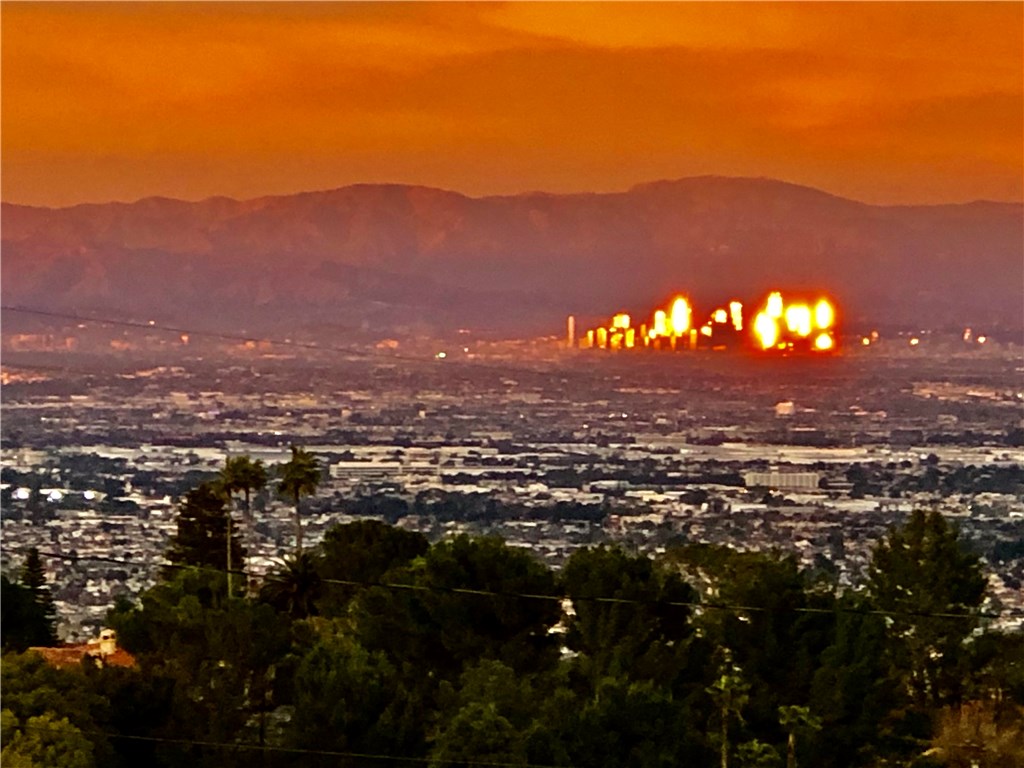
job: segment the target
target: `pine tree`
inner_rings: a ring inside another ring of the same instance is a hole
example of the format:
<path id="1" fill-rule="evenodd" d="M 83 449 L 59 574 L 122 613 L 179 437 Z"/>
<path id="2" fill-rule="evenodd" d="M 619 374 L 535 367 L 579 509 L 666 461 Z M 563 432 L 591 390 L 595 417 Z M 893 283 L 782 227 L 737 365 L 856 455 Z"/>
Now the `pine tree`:
<path id="1" fill-rule="evenodd" d="M 908 691 L 918 705 L 929 707 L 955 701 L 964 683 L 960 668 L 966 654 L 965 641 L 977 625 L 977 613 L 985 595 L 986 582 L 977 556 L 965 549 L 956 532 L 938 512 L 915 510 L 903 528 L 895 529 L 875 549 L 869 572 L 869 591 L 876 608 L 893 613 L 889 634 L 893 641 L 894 663 L 903 673 Z"/>
<path id="2" fill-rule="evenodd" d="M 47 585 L 45 568 L 38 550 L 34 547 L 29 550 L 22 570 L 21 579 L 22 584 L 31 591 L 34 603 L 38 608 L 46 627 L 46 634 L 47 644 L 56 644 L 57 638 L 55 629 L 56 623 L 56 610 L 51 592 Z"/>
<path id="3" fill-rule="evenodd" d="M 16 581 L 10 581 L 6 575 L 0 575 L 0 644 L 4 651 L 11 650 L 21 652 L 32 646 L 48 646 L 54 643 L 53 625 L 46 620 L 41 609 L 35 601 L 32 590 Z"/>
<path id="4" fill-rule="evenodd" d="M 167 556 L 172 564 L 201 567 L 219 570 L 226 569 L 227 529 L 227 498 L 219 486 L 209 482 L 204 482 L 186 494 L 179 509 L 176 533 Z M 235 568 L 242 565 L 245 553 L 237 532 L 232 532 L 232 562 Z"/>

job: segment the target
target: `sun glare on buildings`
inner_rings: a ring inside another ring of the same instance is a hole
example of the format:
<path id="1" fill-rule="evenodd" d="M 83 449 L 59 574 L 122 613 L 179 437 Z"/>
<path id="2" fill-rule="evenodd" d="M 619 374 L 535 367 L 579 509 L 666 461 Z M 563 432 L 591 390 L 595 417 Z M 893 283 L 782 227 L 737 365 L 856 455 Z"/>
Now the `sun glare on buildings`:
<path id="1" fill-rule="evenodd" d="M 608 323 L 588 330 L 577 339 L 573 317 L 568 340 L 569 346 L 613 350 L 640 348 L 678 350 L 704 348 L 716 350 L 746 347 L 762 351 L 827 353 L 834 352 L 837 345 L 835 308 L 831 300 L 821 296 L 788 298 L 780 291 L 772 291 L 750 317 L 746 316 L 743 302 L 735 300 L 714 308 L 703 323 L 694 321 L 695 309 L 689 298 L 679 294 L 651 313 L 648 320 L 635 325 L 633 315 L 623 312 L 615 314 Z"/>

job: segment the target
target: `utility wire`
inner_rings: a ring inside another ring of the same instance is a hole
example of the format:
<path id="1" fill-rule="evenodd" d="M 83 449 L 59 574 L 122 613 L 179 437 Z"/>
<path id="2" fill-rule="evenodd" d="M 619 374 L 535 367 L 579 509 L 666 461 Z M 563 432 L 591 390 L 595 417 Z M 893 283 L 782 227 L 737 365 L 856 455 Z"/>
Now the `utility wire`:
<path id="1" fill-rule="evenodd" d="M 369 588 L 377 587 L 395 591 L 434 592 L 479 597 L 520 599 L 561 603 L 565 600 L 617 605 L 640 605 L 715 610 L 737 613 L 795 613 L 825 615 L 840 613 L 896 618 L 986 619 L 1013 618 L 1024 616 L 1024 612 L 1006 612 L 999 614 L 979 611 L 958 613 L 927 611 L 863 609 L 837 605 L 831 608 L 796 606 L 789 608 L 740 605 L 716 602 L 680 601 L 655 598 L 634 598 L 607 596 L 531 593 L 433 585 L 327 578 L 321 578 L 320 583 L 340 586 Z M 135 560 L 85 555 L 70 555 L 40 550 L 39 555 L 70 562 L 86 561 L 125 566 L 153 566 L 153 564 Z M 225 569 L 203 566 L 162 563 L 158 567 L 174 570 L 195 570 L 221 574 L 226 573 Z M 262 575 L 243 569 L 231 569 L 231 574 L 284 583 L 289 579 L 272 573 Z"/>
<path id="2" fill-rule="evenodd" d="M 343 347 L 298 341 L 290 339 L 276 339 L 254 335 L 236 334 L 191 328 L 182 326 L 108 318 L 52 311 L 20 306 L 0 305 L 0 310 L 66 320 L 80 323 L 87 322 L 113 326 L 200 336 L 235 342 L 260 342 L 321 351 L 348 352 L 365 355 L 366 351 L 355 347 Z"/>
<path id="3" fill-rule="evenodd" d="M 287 747 L 272 745 L 261 745 L 250 742 L 225 742 L 209 740 L 135 735 L 106 731 L 99 729 L 86 729 L 75 727 L 83 734 L 118 739 L 189 746 L 208 747 L 227 750 L 253 751 L 297 755 L 322 756 L 374 760 L 403 761 L 421 764 L 433 762 L 433 758 L 425 757 L 391 755 L 295 747 Z M 556 766 L 544 764 L 477 760 L 460 758 L 456 761 L 461 765 L 481 766 L 487 768 L 573 768 L 570 766 Z M 38 732 L 54 732 L 59 730 L 57 723 L 52 725 L 26 722 L 18 725 L 20 730 L 34 730 Z"/>
<path id="4" fill-rule="evenodd" d="M 533 375 L 561 381 L 565 374 L 563 370 L 523 365 L 521 360 L 503 364 L 477 359 L 468 359 L 455 356 L 440 361 L 432 355 L 421 356 L 392 352 L 372 352 L 363 347 L 324 344 L 263 336 L 221 332 L 153 322 L 134 321 L 98 316 L 83 315 L 15 305 L 0 305 L 0 310 L 83 323 L 92 323 L 143 330 L 155 330 L 178 334 L 186 334 L 238 343 L 257 342 L 312 351 L 341 353 L 353 358 L 382 363 L 401 361 L 418 364 L 455 364 L 461 367 L 481 371 L 489 371 L 499 374 Z M 606 376 L 602 371 L 589 367 L 577 367 L 573 372 L 576 377 L 585 374 L 605 382 Z M 29 367 L 15 364 L 11 367 Z"/>
<path id="5" fill-rule="evenodd" d="M 234 334 L 147 322 L 123 320 L 58 312 L 20 306 L 0 305 L 0 310 L 79 322 L 93 322 L 107 325 L 194 335 L 235 342 L 260 342 L 309 350 L 340 353 L 369 360 L 384 361 L 399 360 L 420 363 L 432 362 L 434 358 L 395 354 L 375 354 L 358 347 L 330 345 L 286 339 L 277 339 L 251 335 Z M 1016 617 L 1024 613 L 1011 612 L 1002 614 L 911 611 L 889 611 L 840 607 L 834 609 L 803 607 L 787 609 L 732 605 L 708 602 L 667 601 L 654 599 L 645 600 L 604 596 L 575 596 L 571 599 L 614 604 L 656 604 L 680 607 L 741 612 L 786 612 L 828 614 L 839 612 L 890 617 L 946 618 L 951 619 Z M 321 583 L 331 583 L 344 586 L 381 587 L 395 590 L 444 591 L 456 594 L 541 600 L 563 600 L 563 596 L 502 592 L 451 587 L 322 579 Z M 81 556 L 75 558 L 57 553 L 40 553 L 57 559 L 74 560 L 92 560 L 124 565 L 141 565 L 137 562 L 107 558 Z M 509 367 L 471 361 L 459 361 L 477 368 L 506 371 Z M 233 574 L 253 576 L 250 572 L 231 570 Z M 555 372 L 530 370 L 541 375 L 555 375 Z M 23 366 L 43 370 L 46 366 Z M 272 576 L 263 575 L 263 579 L 274 580 Z M 206 568 L 221 573 L 225 570 Z M 177 566 L 165 564 L 168 568 Z"/>
<path id="6" fill-rule="evenodd" d="M 384 353 L 374 353 L 363 347 L 324 344 L 263 336 L 230 333 L 192 328 L 184 326 L 126 320 L 53 311 L 13 305 L 0 305 L 0 310 L 83 323 L 89 322 L 112 326 L 189 335 L 239 343 L 254 342 L 313 351 L 338 353 L 361 359 L 381 362 L 402 361 L 422 364 L 440 362 L 433 356 L 418 356 L 392 352 Z M 461 364 L 478 369 L 506 372 L 510 369 L 523 371 L 522 366 L 496 364 L 477 360 L 468 360 L 461 358 L 451 358 Z M 544 376 L 561 375 L 557 372 L 530 368 L 528 372 Z"/>
<path id="7" fill-rule="evenodd" d="M 390 755 L 271 745 L 261 745 L 250 742 L 226 742 L 209 740 L 138 735 L 113 732 L 95 728 L 81 728 L 71 723 L 82 735 L 99 736 L 115 739 L 213 748 L 217 749 L 298 755 L 336 757 L 366 760 L 386 760 L 421 764 L 433 762 L 434 758 Z M 484 768 L 572 768 L 572 765 L 560 766 L 533 763 L 490 761 L 459 758 L 457 762 L 461 765 L 480 766 Z M 30 723 L 18 723 L 17 730 L 53 733 L 62 729 L 57 723 L 52 724 Z M 983 743 L 969 742 L 946 744 L 946 748 L 968 749 L 985 753 L 997 753 L 996 749 Z M 913 739 L 922 746 L 932 743 L 919 739 Z"/>

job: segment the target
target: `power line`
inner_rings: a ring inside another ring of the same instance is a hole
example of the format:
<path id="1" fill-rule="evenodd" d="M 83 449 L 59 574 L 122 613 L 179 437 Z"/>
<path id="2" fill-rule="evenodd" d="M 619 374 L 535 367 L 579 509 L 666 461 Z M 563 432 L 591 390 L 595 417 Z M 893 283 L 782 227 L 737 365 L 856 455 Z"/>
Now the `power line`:
<path id="1" fill-rule="evenodd" d="M 336 757 L 357 759 L 399 761 L 421 764 L 433 762 L 433 758 L 427 757 L 388 755 L 376 753 L 367 753 L 272 745 L 261 745 L 250 742 L 227 742 L 198 739 L 135 735 L 106 731 L 99 729 L 85 729 L 71 724 L 83 734 L 118 739 L 157 743 L 164 743 L 185 746 L 195 746 L 238 751 L 251 751 L 297 755 Z M 460 758 L 457 762 L 463 765 L 481 766 L 483 768 L 573 768 L 570 766 L 558 766 L 532 763 L 477 760 Z M 21 730 L 35 730 L 39 732 L 57 732 L 58 728 L 56 724 L 52 725 L 26 722 L 18 725 Z"/>
<path id="2" fill-rule="evenodd" d="M 477 597 L 507 598 L 561 603 L 566 600 L 615 605 L 653 605 L 700 610 L 714 610 L 737 613 L 796 613 L 822 615 L 833 615 L 838 613 L 895 618 L 985 619 L 1015 618 L 1024 616 L 1024 612 L 1011 611 L 1000 614 L 979 611 L 962 613 L 927 611 L 864 609 L 838 605 L 828 608 L 797 606 L 788 608 L 740 605 L 716 602 L 682 601 L 653 598 L 632 598 L 608 596 L 531 593 L 445 586 L 375 581 L 369 580 L 321 578 L 320 583 L 340 586 L 369 588 L 377 587 L 395 591 L 434 592 Z M 64 561 L 78 562 L 83 560 L 123 566 L 150 566 L 154 564 L 136 560 L 112 558 L 98 555 L 71 555 L 39 550 L 40 555 Z M 226 573 L 225 569 L 211 567 L 168 563 L 161 563 L 158 567 L 175 570 L 195 570 L 221 574 Z M 287 579 L 272 573 L 260 574 L 243 569 L 231 569 L 232 574 L 284 583 Z"/>
<path id="3" fill-rule="evenodd" d="M 244 741 L 228 742 L 199 739 L 136 735 L 107 731 L 96 728 L 81 728 L 64 717 L 71 725 L 84 735 L 105 737 L 109 739 L 171 744 L 181 746 L 194 746 L 237 751 L 348 758 L 364 760 L 386 760 L 421 764 L 433 762 L 435 758 L 425 757 L 390 755 L 297 747 L 287 747 L 276 745 L 262 745 Z M 459 758 L 457 762 L 462 765 L 479 766 L 483 768 L 572 768 L 572 764 L 560 766 L 546 764 L 476 760 L 469 758 Z M 58 724 L 30 723 L 26 721 L 18 724 L 15 730 L 52 733 L 61 730 Z M 997 753 L 996 749 L 983 743 L 969 742 L 960 742 L 943 745 L 947 748 L 969 749 L 976 752 Z M 932 743 L 918 738 L 911 739 L 923 746 Z"/>
<path id="4" fill-rule="evenodd" d="M 112 326 L 205 337 L 238 343 L 255 342 L 325 353 L 340 353 L 352 358 L 378 363 L 401 362 L 422 365 L 456 365 L 464 369 L 504 374 L 530 375 L 562 381 L 566 371 L 560 370 L 551 370 L 535 366 L 524 366 L 522 359 L 501 364 L 485 360 L 454 357 L 439 360 L 433 355 L 420 356 L 390 351 L 385 353 L 369 351 L 365 347 L 343 346 L 270 337 L 253 334 L 230 333 L 147 321 L 135 321 L 99 316 L 83 315 L 15 305 L 0 305 L 0 310 L 83 323 L 89 322 Z M 573 376 L 587 375 L 603 379 L 605 375 L 598 370 L 587 366 L 573 369 Z M 11 367 L 31 367 L 33 366 L 16 364 Z M 113 373 L 106 371 L 97 371 L 97 373 Z"/>
<path id="5" fill-rule="evenodd" d="M 395 354 L 374 354 L 362 348 L 221 332 L 150 322 L 124 320 L 59 312 L 20 306 L 0 305 L 0 310 L 78 322 L 91 322 L 114 326 L 200 336 L 235 342 L 260 342 L 322 352 L 336 352 L 368 360 L 387 361 L 395 360 L 422 363 L 434 362 L 434 358 Z M 743 612 L 788 612 L 826 614 L 841 612 L 888 617 L 948 618 L 949 619 L 1018 617 L 1024 613 L 1010 612 L 1002 614 L 911 611 L 885 611 L 872 609 L 795 607 L 790 609 L 769 609 L 757 606 L 741 606 L 707 602 L 668 601 L 653 599 L 619 598 L 607 596 L 573 596 L 573 600 L 583 600 L 601 603 L 642 604 L 657 604 L 675 607 Z M 563 600 L 563 596 L 502 592 L 451 587 L 321 579 L 322 583 L 364 587 L 375 586 L 395 590 L 444 591 L 456 594 L 541 600 Z M 74 558 L 56 553 L 44 553 L 56 559 L 100 561 L 123 565 L 141 565 L 136 561 L 81 556 Z M 462 360 L 462 364 L 476 368 L 506 371 L 508 367 L 474 361 Z M 26 369 L 62 370 L 56 366 L 24 365 Z M 530 369 L 531 373 L 546 376 L 558 375 L 556 372 Z M 250 577 L 256 574 L 233 569 L 231 573 Z M 273 576 L 263 575 L 263 579 L 274 580 Z M 225 570 L 207 568 L 220 573 Z M 176 566 L 165 564 L 167 568 Z"/>
<path id="6" fill-rule="evenodd" d="M 393 352 L 383 353 L 374 353 L 362 347 L 325 344 L 270 337 L 253 334 L 249 335 L 192 328 L 178 325 L 116 319 L 107 317 L 83 315 L 12 305 L 0 305 L 0 310 L 83 323 L 89 322 L 112 326 L 189 335 L 239 343 L 255 342 L 285 347 L 292 347 L 309 351 L 338 353 L 365 360 L 382 362 L 399 361 L 422 364 L 440 362 L 433 356 L 418 356 Z M 522 366 L 508 365 L 498 365 L 488 362 L 455 358 L 462 365 L 482 370 L 505 372 L 511 369 L 523 371 Z M 562 375 L 558 372 L 529 369 L 530 373 L 545 376 Z"/>
<path id="7" fill-rule="evenodd" d="M 78 323 L 89 322 L 113 326 L 200 336 L 235 342 L 261 342 L 284 346 L 290 346 L 321 351 L 352 352 L 366 355 L 366 351 L 353 347 L 349 348 L 329 345 L 322 345 L 312 342 L 303 342 L 290 339 L 275 339 L 254 335 L 236 334 L 149 322 L 125 320 L 52 311 L 20 306 L 0 305 L 0 310 L 73 321 Z"/>

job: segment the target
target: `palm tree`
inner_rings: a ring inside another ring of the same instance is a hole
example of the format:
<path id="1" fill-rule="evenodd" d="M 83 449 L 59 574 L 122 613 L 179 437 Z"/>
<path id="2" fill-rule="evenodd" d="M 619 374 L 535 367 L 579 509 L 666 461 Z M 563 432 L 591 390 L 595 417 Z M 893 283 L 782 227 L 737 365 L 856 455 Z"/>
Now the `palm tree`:
<path id="1" fill-rule="evenodd" d="M 233 498 L 236 491 L 244 492 L 244 518 L 247 522 L 251 522 L 251 503 L 250 492 L 263 489 L 266 485 L 268 478 L 265 466 L 261 460 L 253 460 L 247 455 L 233 457 L 227 457 L 224 468 L 220 471 L 220 483 L 225 492 Z M 232 593 L 232 556 L 230 545 L 227 551 L 227 590 L 229 597 Z M 231 541 L 231 531 L 232 517 L 229 509 L 227 513 L 228 527 L 227 539 Z"/>
<path id="2" fill-rule="evenodd" d="M 796 706 L 779 706 L 778 710 L 780 723 L 787 732 L 787 768 L 796 768 L 796 736 L 798 731 L 803 730 L 815 731 L 821 729 L 822 725 L 820 718 L 812 715 L 808 707 Z"/>
<path id="3" fill-rule="evenodd" d="M 280 478 L 278 487 L 279 493 L 290 498 L 294 502 L 295 514 L 296 538 L 296 550 L 298 557 L 302 556 L 302 529 L 300 513 L 300 502 L 302 496 L 311 495 L 315 492 L 319 484 L 321 475 L 320 468 L 314 456 L 307 451 L 292 445 L 291 449 L 292 455 L 289 461 L 277 468 Z"/>
<path id="4" fill-rule="evenodd" d="M 711 696 L 721 714 L 720 733 L 720 748 L 721 768 L 728 768 L 729 762 L 729 721 L 734 716 L 741 724 L 743 720 L 741 712 L 749 700 L 749 693 L 750 685 L 743 680 L 738 667 L 728 665 L 729 655 L 727 654 L 722 676 L 711 686 L 705 689 Z"/>
<path id="5" fill-rule="evenodd" d="M 260 598 L 280 612 L 288 614 L 293 619 L 307 618 L 317 613 L 316 603 L 320 596 L 322 588 L 322 582 L 319 567 L 319 558 L 308 552 L 285 557 L 278 567 L 266 576 L 260 592 Z"/>

